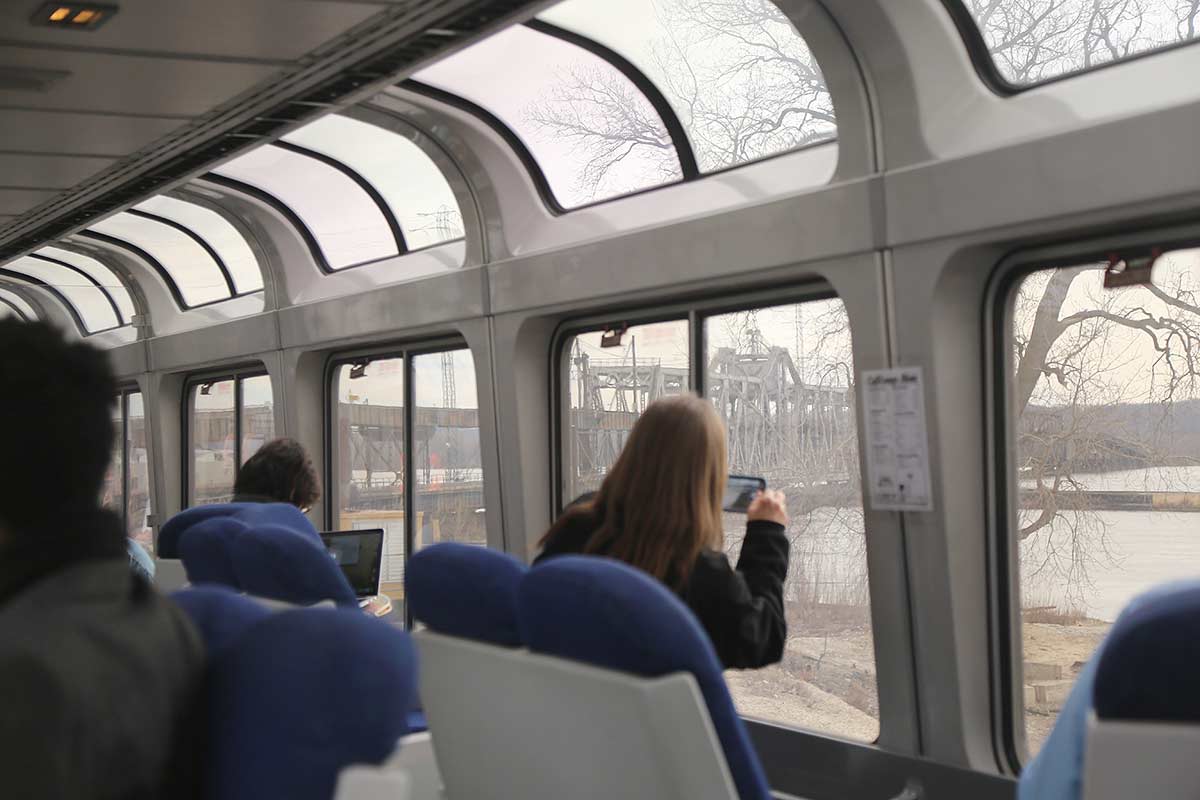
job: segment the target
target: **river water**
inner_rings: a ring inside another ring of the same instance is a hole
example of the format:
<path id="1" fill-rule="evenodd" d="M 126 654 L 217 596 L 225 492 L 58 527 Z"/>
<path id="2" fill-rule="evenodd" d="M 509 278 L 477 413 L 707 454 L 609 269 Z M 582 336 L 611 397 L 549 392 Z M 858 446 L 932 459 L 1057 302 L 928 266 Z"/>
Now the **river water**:
<path id="1" fill-rule="evenodd" d="M 1044 529 L 1022 545 L 1022 597 L 1024 606 L 1049 605 L 1082 612 L 1091 617 L 1111 622 L 1132 597 L 1158 584 L 1177 579 L 1200 578 L 1200 512 L 1104 511 L 1087 513 L 1077 521 L 1070 515 L 1058 521 L 1049 532 Z M 1079 476 L 1080 482 L 1089 489 L 1100 491 L 1200 492 L 1200 467 L 1166 467 Z M 1087 563 L 1084 569 L 1068 573 L 1068 565 L 1079 562 L 1078 555 Z"/>

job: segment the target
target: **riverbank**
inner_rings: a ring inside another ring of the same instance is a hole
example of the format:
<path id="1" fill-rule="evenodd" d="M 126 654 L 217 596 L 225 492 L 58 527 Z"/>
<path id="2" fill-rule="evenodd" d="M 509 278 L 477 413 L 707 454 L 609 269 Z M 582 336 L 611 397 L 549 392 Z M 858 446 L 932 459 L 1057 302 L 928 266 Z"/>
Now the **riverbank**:
<path id="1" fill-rule="evenodd" d="M 860 741 L 873 741 L 878 735 L 878 704 L 873 647 L 869 628 L 859 627 L 830 631 L 828 635 L 790 638 L 781 664 L 758 670 L 729 670 L 724 675 L 740 714 L 790 727 L 803 728 Z M 1110 627 L 1107 622 L 1084 618 L 1061 622 L 1025 622 L 1023 626 L 1024 659 L 1026 663 L 1026 734 L 1030 753 L 1037 753 L 1050 731 L 1075 679 Z"/>

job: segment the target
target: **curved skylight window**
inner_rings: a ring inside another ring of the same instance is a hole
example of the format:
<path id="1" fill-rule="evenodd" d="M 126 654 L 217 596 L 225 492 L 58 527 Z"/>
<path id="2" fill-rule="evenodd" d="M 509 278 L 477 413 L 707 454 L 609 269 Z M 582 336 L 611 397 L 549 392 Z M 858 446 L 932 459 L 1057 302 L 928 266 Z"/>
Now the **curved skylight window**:
<path id="1" fill-rule="evenodd" d="M 0 271 L 9 277 L 27 281 L 50 291 L 70 308 L 87 333 L 93 333 L 118 327 L 122 324 L 117 307 L 110 296 L 89 276 L 61 264 L 32 256 L 24 256 L 6 264 Z"/>
<path id="2" fill-rule="evenodd" d="M 1181 2 L 1150 0 L 1146 2 L 1077 0 L 950 0 L 976 27 L 999 77 L 1013 86 L 1028 86 L 1063 76 L 1088 70 L 1166 47 L 1195 41 L 1200 35 L 1200 4 L 1188 0 Z"/>
<path id="3" fill-rule="evenodd" d="M 363 180 L 360 176 L 314 157 L 274 144 L 259 147 L 214 169 L 214 173 L 248 185 L 266 193 L 295 214 L 315 239 L 327 266 L 335 270 L 398 255 L 403 245 L 384 209 L 357 180 Z"/>
<path id="4" fill-rule="evenodd" d="M 141 250 L 153 260 L 152 266 L 165 272 L 165 276 L 184 306 L 193 307 L 230 298 L 234 293 L 231 281 L 213 249 L 191 229 L 167 219 L 148 216 L 139 211 L 126 211 L 92 224 L 87 230 L 116 240 L 116 244 L 132 245 Z"/>
<path id="5" fill-rule="evenodd" d="M 572 208 L 681 180 L 684 176 L 674 142 L 662 117 L 638 86 L 610 62 L 584 48 L 525 26 L 515 26 L 493 35 L 415 74 L 416 81 L 462 98 L 488 111 L 514 132 L 537 161 L 556 200 L 563 208 Z M 610 27 L 628 22 L 613 15 Z"/>
<path id="6" fill-rule="evenodd" d="M 836 137 L 836 122 L 832 100 L 817 61 L 796 29 L 780 9 L 767 0 L 567 0 L 538 15 L 538 20 L 592 41 L 624 58 L 653 84 L 670 105 L 687 136 L 700 171 L 709 173 Z M 556 101 L 547 105 L 562 121 L 557 125 L 568 139 L 589 153 L 595 146 L 570 130 L 577 120 L 617 120 L 624 98 L 603 91 L 591 72 L 570 69 L 555 76 L 559 85 L 551 92 Z"/>
<path id="7" fill-rule="evenodd" d="M 112 299 L 120 313 L 122 324 L 128 324 L 136 312 L 129 292 L 113 272 L 97 259 L 58 247 L 48 246 L 36 251 L 36 255 L 69 265 L 91 277 Z"/>
<path id="8" fill-rule="evenodd" d="M 326 116 L 283 137 L 285 141 L 341 162 L 366 179 L 386 202 L 391 213 L 401 226 L 407 249 L 413 250 L 460 238 L 464 235 L 462 219 L 453 191 L 432 159 L 415 144 L 404 137 L 380 127 L 345 116 L 335 114 Z"/>
<path id="9" fill-rule="evenodd" d="M 0 311 L 5 311 L 8 315 L 17 317 L 25 321 L 30 321 L 38 319 L 38 315 L 34 310 L 24 299 L 14 292 L 0 288 Z"/>
<path id="10" fill-rule="evenodd" d="M 137 205 L 134 209 L 169 220 L 183 226 L 196 233 L 216 252 L 233 281 L 237 294 L 246 294 L 263 289 L 263 278 L 257 258 L 245 239 L 234 226 L 217 212 L 203 206 L 167 196 L 156 196 Z"/>

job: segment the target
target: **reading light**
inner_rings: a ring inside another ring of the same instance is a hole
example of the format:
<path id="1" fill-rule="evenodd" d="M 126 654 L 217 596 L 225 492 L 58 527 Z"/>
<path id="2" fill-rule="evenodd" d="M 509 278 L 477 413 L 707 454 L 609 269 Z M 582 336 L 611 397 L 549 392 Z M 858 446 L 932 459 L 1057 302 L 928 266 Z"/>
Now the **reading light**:
<path id="1" fill-rule="evenodd" d="M 45 2 L 37 8 L 31 18 L 33 24 L 41 26 L 80 30 L 96 30 L 119 10 L 116 5 L 108 4 L 61 2 Z"/>

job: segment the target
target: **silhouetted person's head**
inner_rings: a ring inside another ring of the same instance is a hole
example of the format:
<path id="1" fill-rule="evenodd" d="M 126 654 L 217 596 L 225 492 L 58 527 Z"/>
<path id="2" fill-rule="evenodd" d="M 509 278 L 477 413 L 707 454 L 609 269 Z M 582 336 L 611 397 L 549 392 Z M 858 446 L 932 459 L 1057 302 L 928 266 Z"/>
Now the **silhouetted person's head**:
<path id="1" fill-rule="evenodd" d="M 316 473 L 308 454 L 298 442 L 289 438 L 279 438 L 264 444 L 238 471 L 234 488 L 236 500 L 251 500 L 289 503 L 306 511 L 320 498 L 320 488 Z"/>
<path id="2" fill-rule="evenodd" d="M 59 331 L 46 323 L 0 320 L 0 418 L 4 426 L 0 449 L 0 546 L 24 544 L 49 550 L 92 547 L 90 526 L 95 526 L 102 488 L 114 440 L 113 404 L 117 387 L 107 354 L 87 344 L 67 341 Z M 112 541 L 106 526 L 105 545 L 123 546 L 124 536 Z"/>

